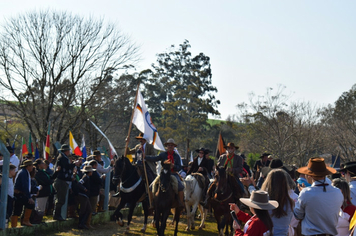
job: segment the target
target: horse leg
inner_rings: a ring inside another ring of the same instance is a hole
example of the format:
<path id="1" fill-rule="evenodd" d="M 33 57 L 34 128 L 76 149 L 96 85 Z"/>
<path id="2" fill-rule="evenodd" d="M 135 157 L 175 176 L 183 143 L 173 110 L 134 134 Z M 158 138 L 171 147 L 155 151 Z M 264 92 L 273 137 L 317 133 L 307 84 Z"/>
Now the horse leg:
<path id="1" fill-rule="evenodd" d="M 193 206 L 192 209 L 192 211 L 190 215 L 191 217 L 192 225 L 191 229 L 194 230 L 195 228 L 195 222 L 194 220 L 196 212 L 198 206 L 198 202 L 196 201 Z"/>
<path id="2" fill-rule="evenodd" d="M 162 212 L 161 223 L 161 228 L 160 230 L 161 234 L 159 235 L 164 235 L 165 230 L 167 221 L 169 214 L 169 210 L 164 210 L 166 211 Z"/>
<path id="3" fill-rule="evenodd" d="M 160 235 L 160 224 L 159 226 L 160 218 L 160 213 L 158 209 L 155 209 L 154 217 L 155 219 L 155 226 L 157 231 L 157 235 Z"/>
<path id="4" fill-rule="evenodd" d="M 113 215 L 116 216 L 117 223 L 122 227 L 124 224 L 124 222 L 122 220 L 123 215 L 122 214 L 120 211 L 125 205 L 127 203 L 121 200 L 123 199 L 121 199 L 120 203 L 116 209 Z"/>
<path id="5" fill-rule="evenodd" d="M 180 208 L 176 208 L 175 211 L 176 215 L 175 213 L 175 219 L 176 223 L 175 227 L 174 236 L 177 236 L 178 230 L 178 225 L 180 218 L 180 210 L 181 212 Z"/>
<path id="6" fill-rule="evenodd" d="M 145 199 L 143 202 L 142 200 L 142 205 L 144 212 L 144 224 L 141 230 L 142 233 L 145 233 L 147 226 L 147 220 L 149 211 L 148 207 L 148 203 Z"/>
<path id="7" fill-rule="evenodd" d="M 186 231 L 189 231 L 190 229 L 191 224 L 190 219 L 191 212 L 190 211 L 190 206 L 188 202 L 185 202 L 186 211 L 187 215 L 187 224 Z"/>
<path id="8" fill-rule="evenodd" d="M 136 206 L 136 203 L 132 202 L 129 207 L 128 220 L 126 230 L 129 230 L 130 228 L 130 221 L 131 223 L 133 213 Z"/>
<path id="9" fill-rule="evenodd" d="M 200 213 L 202 217 L 201 218 L 201 223 L 199 227 L 199 230 L 203 230 L 201 229 L 205 228 L 205 222 L 207 213 L 207 209 L 203 208 L 200 204 L 198 206 Z"/>

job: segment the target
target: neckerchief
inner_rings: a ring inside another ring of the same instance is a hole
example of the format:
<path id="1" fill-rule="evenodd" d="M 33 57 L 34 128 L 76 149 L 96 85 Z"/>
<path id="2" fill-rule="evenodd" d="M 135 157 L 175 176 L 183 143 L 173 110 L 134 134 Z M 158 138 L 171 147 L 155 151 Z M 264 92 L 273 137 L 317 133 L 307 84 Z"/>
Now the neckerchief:
<path id="1" fill-rule="evenodd" d="M 232 168 L 233 166 L 233 161 L 234 153 L 230 155 L 229 153 L 227 156 L 227 160 L 226 158 L 225 166 L 230 167 Z"/>
<path id="2" fill-rule="evenodd" d="M 326 192 L 326 186 L 330 185 L 327 183 L 325 183 L 325 178 L 323 182 L 322 182 L 318 180 L 315 181 L 321 184 L 317 184 L 314 186 L 323 186 L 323 191 Z"/>
<path id="3" fill-rule="evenodd" d="M 171 152 L 167 151 L 168 156 L 167 159 L 168 160 L 172 163 L 174 164 L 174 156 L 173 158 L 174 151 Z M 171 172 L 173 172 L 173 168 L 172 167 Z"/>

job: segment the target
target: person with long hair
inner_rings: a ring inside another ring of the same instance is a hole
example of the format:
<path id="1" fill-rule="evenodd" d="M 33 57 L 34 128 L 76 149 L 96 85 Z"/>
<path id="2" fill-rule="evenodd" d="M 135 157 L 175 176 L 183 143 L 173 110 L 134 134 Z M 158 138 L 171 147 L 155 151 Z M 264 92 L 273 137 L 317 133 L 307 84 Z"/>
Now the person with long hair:
<path id="1" fill-rule="evenodd" d="M 288 173 L 281 169 L 272 169 L 268 174 L 263 184 L 261 189 L 268 192 L 270 199 L 278 202 L 279 204 L 278 208 L 270 211 L 270 213 L 274 226 L 273 231 L 274 235 L 287 236 L 288 234 L 289 225 L 291 221 L 293 213 L 294 203 L 289 194 L 289 186 L 287 178 Z"/>
<path id="2" fill-rule="evenodd" d="M 252 217 L 248 214 L 240 210 L 238 206 L 234 203 L 230 203 L 230 210 L 234 211 L 238 219 L 243 222 L 246 222 L 242 231 L 239 224 L 235 220 L 233 224 L 235 231 L 235 236 L 273 236 L 273 223 L 268 211 L 278 208 L 278 202 L 273 200 L 269 200 L 268 192 L 260 190 L 252 192 L 250 198 L 240 198 L 241 202 L 249 207 L 252 214 L 254 214 Z"/>
<path id="3" fill-rule="evenodd" d="M 349 228 L 349 224 L 355 212 L 356 208 L 356 206 L 351 203 L 350 190 L 349 184 L 344 180 L 337 178 L 332 181 L 332 185 L 340 189 L 344 197 L 343 206 L 342 204 L 341 209 L 339 214 L 339 218 L 337 226 L 338 236 L 348 236 L 350 233 Z"/>

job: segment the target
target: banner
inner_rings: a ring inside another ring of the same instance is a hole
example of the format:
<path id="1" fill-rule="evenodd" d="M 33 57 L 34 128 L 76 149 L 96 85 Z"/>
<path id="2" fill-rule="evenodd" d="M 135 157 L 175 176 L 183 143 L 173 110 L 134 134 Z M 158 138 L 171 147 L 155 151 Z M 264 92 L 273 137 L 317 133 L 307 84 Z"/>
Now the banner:
<path id="1" fill-rule="evenodd" d="M 117 153 L 114 147 L 110 141 L 107 137 L 94 123 L 88 119 L 92 124 L 101 134 L 106 140 L 107 138 L 107 142 L 108 141 L 111 152 L 118 157 Z"/>
<path id="2" fill-rule="evenodd" d="M 142 95 L 140 91 L 138 91 L 137 96 L 137 100 L 136 104 L 133 118 L 132 122 L 137 128 L 139 130 L 143 133 L 145 133 L 143 137 L 147 140 L 146 141 L 153 145 L 155 149 L 163 151 L 165 151 L 165 149 L 161 141 L 156 128 L 152 122 L 152 120 L 146 106 Z"/>

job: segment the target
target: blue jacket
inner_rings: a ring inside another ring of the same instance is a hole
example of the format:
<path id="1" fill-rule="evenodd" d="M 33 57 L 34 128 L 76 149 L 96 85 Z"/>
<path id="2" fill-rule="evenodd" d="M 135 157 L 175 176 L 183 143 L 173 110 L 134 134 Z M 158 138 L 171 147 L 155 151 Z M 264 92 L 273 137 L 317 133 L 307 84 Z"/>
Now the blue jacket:
<path id="1" fill-rule="evenodd" d="M 148 161 L 161 161 L 162 163 L 166 160 L 168 159 L 168 154 L 167 152 L 163 152 L 156 156 L 145 156 L 145 159 Z M 181 160 L 178 154 L 174 152 L 173 155 L 174 161 L 174 165 L 173 169 L 175 172 L 179 172 L 182 168 L 181 164 Z"/>
<path id="2" fill-rule="evenodd" d="M 28 172 L 26 168 L 22 168 L 18 173 L 16 178 L 15 181 L 14 189 L 20 191 L 28 200 L 31 197 L 29 189 L 30 180 L 31 180 Z"/>

